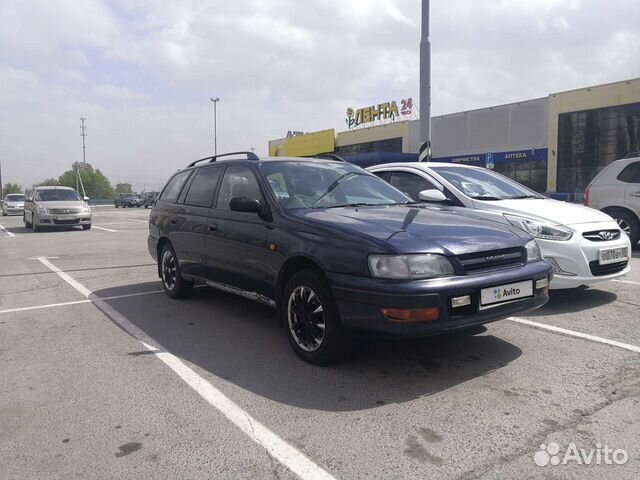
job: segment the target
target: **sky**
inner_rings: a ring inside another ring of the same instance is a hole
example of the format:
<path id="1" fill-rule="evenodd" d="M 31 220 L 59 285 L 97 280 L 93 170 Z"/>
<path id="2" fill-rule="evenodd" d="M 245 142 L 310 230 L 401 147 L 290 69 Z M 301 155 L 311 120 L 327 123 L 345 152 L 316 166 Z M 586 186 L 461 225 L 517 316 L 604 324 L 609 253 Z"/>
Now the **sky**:
<path id="1" fill-rule="evenodd" d="M 26 186 L 60 174 L 83 157 L 79 117 L 87 118 L 86 159 L 113 182 L 131 182 L 137 191 L 158 189 L 173 172 L 195 159 L 213 154 L 213 107 L 209 97 L 218 97 L 218 152 L 254 149 L 258 155 L 267 155 L 269 140 L 286 136 L 287 131 L 346 130 L 345 110 L 411 97 L 419 104 L 420 0 L 304 0 L 3 0 L 0 4 L 0 158 L 3 180 Z M 633 0 L 432 0 L 430 16 L 432 59 L 432 116 L 539 97 L 565 90 L 640 77 L 640 1 Z"/>

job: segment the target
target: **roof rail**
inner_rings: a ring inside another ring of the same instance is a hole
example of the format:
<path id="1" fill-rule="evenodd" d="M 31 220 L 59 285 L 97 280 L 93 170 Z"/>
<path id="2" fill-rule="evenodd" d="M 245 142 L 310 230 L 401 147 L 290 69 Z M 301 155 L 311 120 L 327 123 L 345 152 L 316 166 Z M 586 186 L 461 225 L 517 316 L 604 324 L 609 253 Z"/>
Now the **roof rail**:
<path id="1" fill-rule="evenodd" d="M 256 161 L 260 159 L 256 154 L 250 151 L 238 151 L 236 152 L 232 152 L 205 157 L 190 163 L 187 167 L 188 168 L 195 166 L 197 163 L 208 160 L 210 164 L 214 162 L 219 158 L 228 156 L 245 154 L 248 160 L 254 160 Z"/>
<path id="2" fill-rule="evenodd" d="M 313 158 L 325 159 L 329 160 L 333 160 L 337 161 L 346 162 L 346 160 L 339 156 L 335 154 L 327 153 L 323 154 L 314 155 Z"/>

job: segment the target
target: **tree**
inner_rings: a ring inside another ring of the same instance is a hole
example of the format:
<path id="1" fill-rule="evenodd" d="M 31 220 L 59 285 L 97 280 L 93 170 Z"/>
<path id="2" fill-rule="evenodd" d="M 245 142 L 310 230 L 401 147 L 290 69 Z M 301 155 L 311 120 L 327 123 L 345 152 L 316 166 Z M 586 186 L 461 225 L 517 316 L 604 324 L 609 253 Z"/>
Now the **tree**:
<path id="1" fill-rule="evenodd" d="M 108 179 L 103 175 L 99 169 L 94 169 L 89 163 L 85 164 L 76 162 L 72 165 L 72 169 L 65 172 L 59 177 L 58 181 L 60 185 L 76 188 L 76 180 L 77 175 L 76 171 L 79 171 L 82 182 L 87 196 L 94 199 L 99 198 L 110 198 L 114 196 L 114 191 Z"/>
<path id="2" fill-rule="evenodd" d="M 6 183 L 4 186 L 2 192 L 3 190 L 4 195 L 10 194 L 23 193 L 23 190 L 21 186 L 17 184 L 13 183 Z"/>
<path id="3" fill-rule="evenodd" d="M 130 183 L 117 183 L 115 189 L 116 194 L 125 193 L 131 193 L 132 191 L 132 187 Z"/>
<path id="4" fill-rule="evenodd" d="M 58 180 L 53 178 L 48 178 L 50 179 L 46 179 L 43 181 L 33 185 L 34 188 L 40 186 L 59 186 L 60 184 Z"/>

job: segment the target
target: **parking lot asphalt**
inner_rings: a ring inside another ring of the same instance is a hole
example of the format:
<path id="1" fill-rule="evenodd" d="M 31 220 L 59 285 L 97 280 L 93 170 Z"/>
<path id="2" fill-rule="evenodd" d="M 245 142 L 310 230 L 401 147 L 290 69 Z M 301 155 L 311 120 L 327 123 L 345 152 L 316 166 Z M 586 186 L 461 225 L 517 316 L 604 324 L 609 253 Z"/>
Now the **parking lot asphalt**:
<path id="1" fill-rule="evenodd" d="M 146 244 L 148 210 L 95 208 L 93 230 L 63 229 L 34 233 L 24 228 L 20 217 L 0 217 L 0 243 L 0 479 L 47 478 L 310 478 L 590 478 L 640 479 L 640 250 L 634 250 L 631 274 L 622 281 L 610 281 L 578 290 L 552 291 L 550 304 L 521 318 L 495 322 L 473 336 L 449 335 L 409 342 L 359 341 L 350 362 L 326 368 L 308 365 L 296 357 L 270 308 L 206 287 L 196 289 L 192 298 L 178 301 L 165 297 Z M 533 455 L 550 442 L 590 450 L 599 445 L 628 452 L 625 464 L 568 464 L 537 466 Z"/>

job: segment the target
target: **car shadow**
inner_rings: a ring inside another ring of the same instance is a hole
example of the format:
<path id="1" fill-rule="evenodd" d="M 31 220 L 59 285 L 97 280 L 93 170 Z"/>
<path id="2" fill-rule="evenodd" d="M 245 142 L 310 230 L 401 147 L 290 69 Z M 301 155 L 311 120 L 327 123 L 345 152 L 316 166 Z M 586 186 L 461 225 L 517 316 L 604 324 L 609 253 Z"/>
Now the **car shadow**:
<path id="1" fill-rule="evenodd" d="M 174 355 L 241 388 L 277 402 L 302 408 L 329 411 L 353 411 L 374 408 L 391 403 L 401 403 L 440 392 L 503 367 L 518 358 L 523 353 L 518 347 L 491 334 L 475 335 L 452 334 L 410 341 L 358 340 L 352 358 L 341 364 L 328 367 L 319 367 L 307 364 L 296 356 L 288 343 L 284 330 L 279 326 L 273 309 L 233 295 L 203 287 L 195 290 L 191 298 L 180 301 L 170 299 L 162 294 L 108 300 L 109 305 L 153 338 Z M 155 290 L 160 287 L 159 281 L 145 284 L 105 289 L 94 292 L 102 298 L 129 294 L 132 289 Z M 141 352 L 129 352 L 133 357 Z"/>
<path id="2" fill-rule="evenodd" d="M 5 227 L 5 230 L 12 233 L 18 233 L 22 234 L 29 233 L 33 233 L 37 234 L 44 233 L 57 233 L 66 232 L 74 230 L 82 230 L 81 226 L 65 226 L 45 227 L 37 232 L 33 232 L 31 228 L 28 228 L 23 225 L 20 226 Z"/>
<path id="3" fill-rule="evenodd" d="M 613 292 L 586 287 L 580 287 L 575 289 L 551 290 L 549 302 L 541 308 L 527 314 L 527 317 L 545 316 L 568 313 L 574 313 L 606 305 L 616 301 L 617 295 Z"/>

